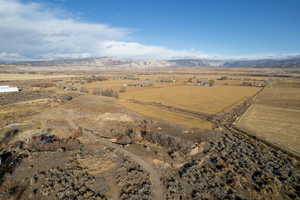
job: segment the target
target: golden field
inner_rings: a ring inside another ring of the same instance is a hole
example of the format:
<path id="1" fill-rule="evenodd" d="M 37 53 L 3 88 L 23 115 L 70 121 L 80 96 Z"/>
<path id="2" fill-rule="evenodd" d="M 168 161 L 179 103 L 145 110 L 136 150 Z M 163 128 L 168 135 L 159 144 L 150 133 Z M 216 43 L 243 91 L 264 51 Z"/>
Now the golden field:
<path id="1" fill-rule="evenodd" d="M 253 87 L 231 86 L 225 86 L 219 85 L 211 87 L 177 85 L 173 86 L 169 85 L 162 88 L 161 84 L 159 88 L 151 87 L 153 88 L 130 88 L 126 93 L 121 93 L 118 102 L 130 110 L 151 118 L 157 119 L 189 127 L 198 128 L 211 129 L 213 128 L 213 124 L 203 119 L 198 118 L 188 114 L 167 110 L 165 108 L 153 105 L 143 105 L 131 102 L 129 100 L 136 100 L 142 102 L 153 102 L 182 109 L 193 112 L 197 112 L 209 114 L 213 114 L 229 110 L 234 105 L 242 102 L 247 98 L 256 94 L 261 89 Z"/>
<path id="2" fill-rule="evenodd" d="M 237 126 L 260 138 L 279 146 L 285 149 L 293 152 L 299 155 L 300 151 L 300 97 L 299 88 L 287 87 L 281 87 L 281 84 L 275 87 L 269 88 L 265 88 L 263 92 L 258 95 L 254 103 L 250 108 L 237 122 Z"/>
<path id="3" fill-rule="evenodd" d="M 213 87 L 195 86 L 181 86 L 158 88 L 146 88 L 142 90 L 131 91 L 121 94 L 121 99 L 132 99 L 143 102 L 154 102 L 178 108 L 185 109 L 191 111 L 212 114 L 225 111 L 233 105 L 241 102 L 247 98 L 252 96 L 258 92 L 260 88 L 253 87 L 231 86 L 222 86 L 218 85 Z"/>
<path id="4" fill-rule="evenodd" d="M 132 103 L 125 101 L 120 101 L 122 105 L 126 107 L 130 110 L 145 116 L 155 119 L 165 121 L 179 125 L 195 128 L 212 129 L 213 125 L 213 124 L 205 120 L 198 118 L 185 114 L 162 109 L 158 107 L 149 105 L 144 105 L 133 103 Z"/>
<path id="5" fill-rule="evenodd" d="M 256 100 L 256 103 L 259 104 L 272 106 L 284 108 L 295 109 L 300 109 L 300 88 L 286 87 L 273 87 L 271 88 L 265 88 L 264 90 L 259 96 Z"/>
<path id="6" fill-rule="evenodd" d="M 299 154 L 300 152 L 300 110 L 281 108 L 269 106 L 259 105 L 253 105 L 245 115 L 239 120 L 238 125 L 253 134 L 268 141 L 277 145 L 284 146 L 288 150 L 292 151 Z"/>

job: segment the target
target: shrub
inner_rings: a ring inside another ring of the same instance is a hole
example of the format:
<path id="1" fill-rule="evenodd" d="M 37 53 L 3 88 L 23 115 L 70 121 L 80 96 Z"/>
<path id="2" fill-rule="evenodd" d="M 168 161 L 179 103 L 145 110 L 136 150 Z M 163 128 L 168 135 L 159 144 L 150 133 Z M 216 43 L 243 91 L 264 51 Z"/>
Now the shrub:
<path id="1" fill-rule="evenodd" d="M 118 98 L 119 97 L 118 92 L 114 91 L 111 89 L 106 89 L 102 91 L 102 96 L 105 96 Z"/>
<path id="2" fill-rule="evenodd" d="M 93 89 L 92 94 L 95 95 L 102 95 L 103 89 L 102 87 L 97 87 Z"/>
<path id="3" fill-rule="evenodd" d="M 101 88 L 103 87 L 98 87 L 93 89 L 93 94 L 96 95 L 111 97 L 118 98 L 119 96 L 118 92 L 115 91 L 111 89 Z"/>
<path id="4" fill-rule="evenodd" d="M 121 93 L 123 93 L 127 91 L 127 87 L 124 86 L 123 85 L 119 91 Z"/>
<path id="5" fill-rule="evenodd" d="M 80 90 L 80 92 L 84 93 L 88 93 L 88 89 L 84 87 L 81 87 Z"/>
<path id="6" fill-rule="evenodd" d="M 35 83 L 31 84 L 32 87 L 36 87 L 45 88 L 53 87 L 56 85 L 54 83 L 50 83 L 44 82 L 46 83 Z"/>

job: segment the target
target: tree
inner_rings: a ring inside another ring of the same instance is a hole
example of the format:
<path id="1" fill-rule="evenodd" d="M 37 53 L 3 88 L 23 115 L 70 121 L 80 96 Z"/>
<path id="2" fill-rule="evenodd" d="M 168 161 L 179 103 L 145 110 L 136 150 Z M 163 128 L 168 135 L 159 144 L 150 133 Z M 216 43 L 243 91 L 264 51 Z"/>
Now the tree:
<path id="1" fill-rule="evenodd" d="M 213 80 L 209 80 L 208 82 L 210 86 L 213 86 L 215 83 L 215 81 Z"/>

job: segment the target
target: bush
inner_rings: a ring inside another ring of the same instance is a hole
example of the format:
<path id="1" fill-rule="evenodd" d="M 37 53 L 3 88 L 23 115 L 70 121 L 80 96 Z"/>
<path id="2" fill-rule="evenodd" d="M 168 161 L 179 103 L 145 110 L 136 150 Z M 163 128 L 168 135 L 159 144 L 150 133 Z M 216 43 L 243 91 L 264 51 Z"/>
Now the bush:
<path id="1" fill-rule="evenodd" d="M 119 91 L 121 93 L 123 93 L 127 91 L 127 87 L 124 86 L 123 85 Z"/>
<path id="2" fill-rule="evenodd" d="M 80 90 L 80 92 L 84 93 L 88 93 L 88 89 L 84 87 L 81 87 Z"/>
<path id="3" fill-rule="evenodd" d="M 103 89 L 102 87 L 97 87 L 93 89 L 92 94 L 95 95 L 102 95 Z"/>
<path id="4" fill-rule="evenodd" d="M 50 83 L 44 82 L 46 83 L 35 83 L 31 84 L 31 87 L 35 87 L 46 88 L 53 87 L 56 85 L 54 83 Z"/>
<path id="5" fill-rule="evenodd" d="M 113 89 L 108 89 L 100 87 L 95 88 L 93 90 L 93 94 L 96 95 L 111 97 L 118 98 L 119 96 L 118 92 L 111 90 Z"/>
<path id="6" fill-rule="evenodd" d="M 117 98 L 119 97 L 118 92 L 114 91 L 111 89 L 106 89 L 102 91 L 102 96 L 105 96 Z"/>

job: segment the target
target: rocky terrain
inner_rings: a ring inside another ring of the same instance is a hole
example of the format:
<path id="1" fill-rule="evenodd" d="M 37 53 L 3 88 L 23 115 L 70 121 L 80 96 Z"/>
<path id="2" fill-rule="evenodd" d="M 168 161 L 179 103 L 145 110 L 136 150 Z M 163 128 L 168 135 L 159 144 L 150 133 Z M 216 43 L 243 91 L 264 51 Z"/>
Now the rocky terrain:
<path id="1" fill-rule="evenodd" d="M 164 137 L 157 137 L 160 144 L 149 143 L 148 135 L 153 135 L 152 131 L 144 132 L 143 143 L 132 140 L 133 145 L 142 145 L 150 158 L 153 150 L 158 162 L 141 156 L 133 151 L 128 143 L 125 148 L 108 140 L 99 138 L 93 143 L 82 143 L 77 139 L 58 139 L 54 137 L 41 137 L 32 139 L 30 144 L 19 142 L 6 146 L 1 150 L 1 199 L 12 197 L 23 199 L 152 199 L 298 199 L 300 195 L 299 191 L 300 175 L 299 161 L 288 155 L 251 138 L 226 132 L 220 132 L 200 137 L 195 135 L 196 141 L 189 149 L 181 145 L 193 142 L 176 136 Z M 156 152 L 154 146 L 159 145 L 165 150 L 165 154 Z M 161 192 L 155 189 L 159 185 Z M 176 143 L 176 139 L 181 143 Z"/>
<path id="2" fill-rule="evenodd" d="M 298 161 L 281 152 L 276 151 L 269 147 L 245 136 L 233 135 L 229 133 L 223 133 L 220 138 L 216 141 L 211 142 L 208 148 L 200 154 L 194 156 L 185 164 L 180 168 L 175 170 L 168 176 L 164 180 L 167 189 L 167 199 L 299 199 L 299 184 L 300 178 Z"/>

